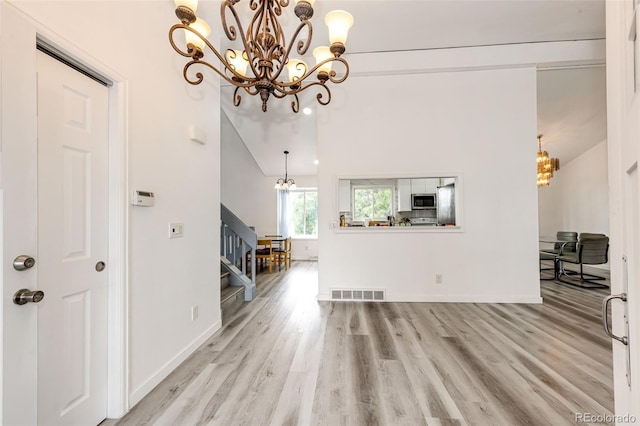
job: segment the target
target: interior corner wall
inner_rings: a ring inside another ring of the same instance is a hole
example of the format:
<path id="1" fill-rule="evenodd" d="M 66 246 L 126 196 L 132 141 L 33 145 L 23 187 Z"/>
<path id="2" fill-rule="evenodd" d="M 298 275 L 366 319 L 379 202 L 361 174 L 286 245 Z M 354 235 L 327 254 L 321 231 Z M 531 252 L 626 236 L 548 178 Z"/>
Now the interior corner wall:
<path id="1" fill-rule="evenodd" d="M 254 226 L 258 235 L 274 234 L 277 230 L 277 191 L 273 189 L 277 176 L 265 176 L 252 155 L 224 112 L 221 112 L 221 186 L 220 190 L 221 202 L 249 226 Z M 292 256 L 296 260 L 317 258 L 317 238 L 293 241 Z M 296 183 L 299 188 L 312 187 L 317 187 L 317 176 L 295 176 Z"/>
<path id="2" fill-rule="evenodd" d="M 385 288 L 387 301 L 506 302 L 540 303 L 537 230 L 538 223 L 535 166 L 536 104 L 536 72 L 534 68 L 504 69 L 431 73 L 404 75 L 351 76 L 344 84 L 334 87 L 331 106 L 321 110 L 318 123 L 319 181 L 319 299 L 329 299 L 331 288 Z M 365 229 L 343 233 L 331 227 L 338 219 L 337 178 L 342 175 L 369 177 L 377 176 L 446 174 L 457 171 L 463 175 L 464 189 L 461 208 L 464 213 L 464 232 L 450 232 L 445 229 L 432 232 L 370 232 Z M 435 274 L 442 274 L 442 284 L 435 284 Z"/>
<path id="3" fill-rule="evenodd" d="M 224 112 L 221 112 L 221 141 L 220 154 L 221 164 L 220 201 L 248 226 L 254 226 L 258 235 L 275 233 L 277 226 L 277 193 L 273 188 L 274 183 L 272 179 L 266 177 L 261 170 L 241 138 Z"/>
<path id="4" fill-rule="evenodd" d="M 219 173 L 219 88 L 217 75 L 205 72 L 205 82 L 199 86 L 190 86 L 181 75 L 186 60 L 173 51 L 167 39 L 168 28 L 176 22 L 173 3 L 154 1 L 133 2 L 93 1 L 49 1 L 12 1 L 13 5 L 74 49 L 80 50 L 121 75 L 128 88 L 128 192 L 135 189 L 155 192 L 155 207 L 128 207 L 128 298 L 129 398 L 131 404 L 135 404 L 205 340 L 220 327 L 219 266 L 215 261 L 219 256 Z M 206 145 L 189 140 L 189 125 L 198 126 L 206 135 Z M 184 238 L 169 239 L 169 222 L 184 222 Z M 191 308 L 199 304 L 199 317 L 192 322 Z M 35 55 L 35 45 L 31 53 L 25 44 L 25 54 Z M 145 19 L 127 19 L 133 16 Z"/>
<path id="5" fill-rule="evenodd" d="M 573 160 L 564 165 L 554 175 L 549 186 L 539 188 L 539 229 L 540 235 L 553 235 L 559 230 L 576 232 L 603 233 L 609 236 L 609 197 L 608 174 L 608 154 L 607 141 L 603 141 Z"/>

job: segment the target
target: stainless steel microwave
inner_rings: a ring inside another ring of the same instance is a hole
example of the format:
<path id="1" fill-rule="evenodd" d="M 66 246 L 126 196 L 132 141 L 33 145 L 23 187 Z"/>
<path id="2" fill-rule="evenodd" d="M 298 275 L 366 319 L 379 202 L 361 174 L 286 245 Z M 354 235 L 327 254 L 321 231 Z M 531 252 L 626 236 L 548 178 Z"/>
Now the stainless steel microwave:
<path id="1" fill-rule="evenodd" d="M 411 194 L 411 200 L 412 210 L 433 209 L 437 208 L 437 199 L 436 194 L 430 193 L 432 194 Z"/>

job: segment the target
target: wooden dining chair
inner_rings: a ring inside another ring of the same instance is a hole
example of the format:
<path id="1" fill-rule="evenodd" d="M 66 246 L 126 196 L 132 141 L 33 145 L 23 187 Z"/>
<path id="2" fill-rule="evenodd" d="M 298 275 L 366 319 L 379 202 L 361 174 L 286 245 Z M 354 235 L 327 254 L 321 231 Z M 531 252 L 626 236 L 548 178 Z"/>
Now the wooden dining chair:
<path id="1" fill-rule="evenodd" d="M 279 248 L 277 248 L 273 251 L 276 253 L 278 266 L 284 264 L 286 271 L 290 267 L 291 261 L 291 252 L 292 240 L 290 236 L 284 240 L 284 245 Z"/>
<path id="2" fill-rule="evenodd" d="M 273 249 L 272 239 L 258 239 L 257 244 L 259 248 L 256 251 L 256 261 L 264 262 L 264 260 L 268 260 L 269 264 L 269 272 L 272 272 L 272 266 L 276 259 L 276 255 Z"/>

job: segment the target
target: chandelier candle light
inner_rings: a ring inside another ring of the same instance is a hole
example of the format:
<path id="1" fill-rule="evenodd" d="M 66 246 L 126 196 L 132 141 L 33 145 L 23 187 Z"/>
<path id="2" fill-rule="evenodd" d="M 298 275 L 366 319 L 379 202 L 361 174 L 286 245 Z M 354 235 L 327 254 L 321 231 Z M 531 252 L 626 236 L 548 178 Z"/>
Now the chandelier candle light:
<path id="1" fill-rule="evenodd" d="M 541 145 L 541 141 L 542 133 L 538 137 L 537 167 L 537 187 L 546 186 L 550 185 L 550 180 L 553 176 L 553 172 L 559 170 L 559 159 L 555 158 L 550 158 L 547 151 L 542 151 Z"/>
<path id="2" fill-rule="evenodd" d="M 279 178 L 276 182 L 274 187 L 275 189 L 284 190 L 295 189 L 296 187 L 295 181 L 291 178 L 288 178 L 287 161 L 289 151 L 284 150 L 285 158 L 285 178 Z"/>
<path id="3" fill-rule="evenodd" d="M 222 26 L 228 39 L 233 42 L 240 38 L 242 43 L 241 50 L 227 49 L 224 55 L 209 42 L 210 26 L 196 15 L 197 0 L 175 0 L 176 14 L 181 23 L 172 26 L 169 31 L 169 41 L 176 52 L 190 59 L 183 68 L 183 76 L 188 83 L 195 85 L 200 84 L 204 77 L 202 73 L 189 74 L 190 67 L 197 64 L 207 67 L 219 74 L 222 78 L 236 87 L 233 96 L 234 105 L 238 106 L 242 100 L 238 90 L 243 89 L 250 95 L 260 95 L 263 111 L 267 112 L 267 102 L 271 94 L 278 99 L 292 94 L 291 108 L 296 114 L 299 110 L 299 102 L 297 94 L 316 85 L 318 90 L 316 98 L 321 105 L 327 105 L 331 100 L 331 93 L 326 81 L 338 84 L 345 81 L 349 73 L 349 65 L 341 56 L 345 51 L 345 45 L 349 28 L 353 25 L 353 17 L 347 12 L 339 10 L 329 12 L 324 19 L 329 28 L 330 47 L 325 46 L 317 47 L 312 51 L 317 63 L 310 69 L 301 59 L 290 57 L 293 51 L 302 57 L 310 47 L 312 35 L 313 0 L 295 0 L 294 12 L 300 21 L 288 45 L 278 18 L 291 0 L 252 0 L 248 2 L 251 10 L 255 12 L 245 33 L 235 6 L 241 0 L 224 0 L 221 5 L 221 16 Z M 209 48 L 221 63 L 218 67 L 204 60 L 204 47 Z M 175 40 L 175 34 L 181 28 L 186 35 L 186 49 L 178 46 Z M 339 76 L 331 67 L 334 63 L 344 68 Z M 227 25 L 227 14 L 231 15 L 235 24 Z M 286 67 L 288 79 L 282 77 Z M 317 82 L 307 78 L 316 75 Z M 306 36 L 299 39 L 301 33 Z"/>

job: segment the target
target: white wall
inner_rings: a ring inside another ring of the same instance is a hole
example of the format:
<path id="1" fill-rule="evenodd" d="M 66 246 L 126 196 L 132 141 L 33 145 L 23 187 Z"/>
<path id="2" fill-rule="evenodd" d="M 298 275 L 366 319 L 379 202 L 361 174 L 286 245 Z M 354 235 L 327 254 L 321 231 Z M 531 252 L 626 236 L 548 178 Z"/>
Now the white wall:
<path id="1" fill-rule="evenodd" d="M 328 298 L 331 288 L 385 288 L 388 300 L 423 301 L 540 302 L 538 274 L 537 203 L 535 180 L 536 88 L 536 68 L 429 73 L 398 76 L 353 76 L 341 86 L 335 88 L 331 105 L 321 110 L 318 127 L 320 220 L 319 251 L 319 298 Z M 345 233 L 329 228 L 337 219 L 337 177 L 341 175 L 369 177 L 413 174 L 421 177 L 433 173 L 447 175 L 452 172 L 463 173 L 464 191 L 463 196 L 464 232 L 411 232 Z M 435 284 L 435 274 L 443 274 L 443 284 Z"/>
<path id="2" fill-rule="evenodd" d="M 275 234 L 277 227 L 277 191 L 273 189 L 275 179 L 265 177 L 226 115 L 221 113 L 221 149 L 220 153 L 221 165 L 220 196 L 221 202 L 249 226 L 255 226 L 258 235 Z"/>
<path id="3" fill-rule="evenodd" d="M 562 194 L 560 180 L 565 171 L 563 164 L 560 171 L 554 172 L 554 176 L 551 180 L 551 184 L 546 187 L 542 187 L 538 188 L 538 203 L 539 235 L 555 235 L 556 231 L 564 230 L 562 208 Z M 566 230 L 571 230 L 567 228 Z"/>
<path id="4" fill-rule="evenodd" d="M 570 162 L 561 166 L 560 170 L 555 172 L 550 185 L 538 189 L 539 199 L 539 229 L 540 235 L 554 235 L 558 230 L 609 234 L 609 222 L 608 199 L 609 188 L 608 181 L 608 167 L 607 142 L 603 141 Z"/>
<path id="5" fill-rule="evenodd" d="M 128 226 L 129 390 L 131 402 L 136 403 L 203 341 L 220 327 L 219 288 L 219 227 L 219 92 L 217 77 L 207 73 L 203 86 L 190 87 L 181 76 L 185 59 L 173 52 L 167 39 L 168 28 L 176 22 L 173 3 L 166 1 L 122 2 L 103 1 L 81 2 L 80 1 L 13 1 L 11 2 L 34 20 L 33 28 L 44 28 L 65 46 L 80 51 L 122 76 L 128 88 L 128 133 L 128 190 L 141 189 L 156 192 L 156 205 L 152 208 L 128 207 L 129 221 Z M 204 146 L 188 140 L 187 126 L 193 123 L 206 132 L 208 143 Z M 185 236 L 181 239 L 168 240 L 168 222 L 185 222 Z M 35 40 L 23 40 L 24 56 L 35 57 Z M 194 304 L 199 304 L 199 318 L 192 323 L 190 313 Z M 15 67 L 26 73 L 35 71 L 16 62 Z M 5 394 L 5 408 L 12 404 L 11 395 Z M 204 11 L 211 6 L 201 5 Z M 20 205 L 6 208 L 19 209 Z"/>
<path id="6" fill-rule="evenodd" d="M 311 260 L 313 261 L 318 260 L 318 246 L 319 246 L 317 238 L 297 238 L 292 241 L 292 260 Z"/>
<path id="7" fill-rule="evenodd" d="M 230 209 L 249 226 L 255 226 L 257 235 L 275 234 L 277 230 L 277 191 L 273 189 L 275 182 L 280 176 L 265 176 L 224 112 L 221 115 L 221 185 L 220 192 L 221 202 Z M 296 260 L 317 258 L 318 247 L 317 238 L 297 239 L 292 242 L 292 258 Z M 289 176 L 294 178 L 299 188 L 310 187 L 317 187 L 317 176 Z M 293 147 L 290 155 L 296 155 Z"/>

